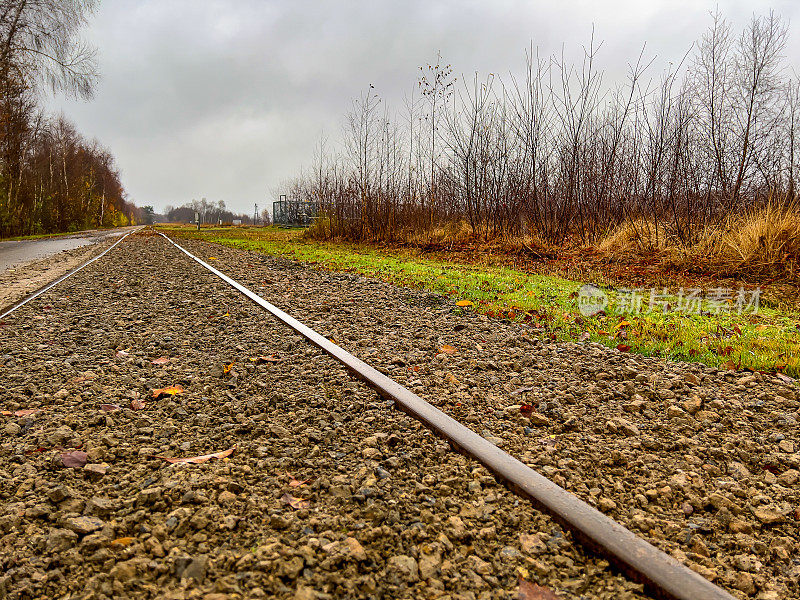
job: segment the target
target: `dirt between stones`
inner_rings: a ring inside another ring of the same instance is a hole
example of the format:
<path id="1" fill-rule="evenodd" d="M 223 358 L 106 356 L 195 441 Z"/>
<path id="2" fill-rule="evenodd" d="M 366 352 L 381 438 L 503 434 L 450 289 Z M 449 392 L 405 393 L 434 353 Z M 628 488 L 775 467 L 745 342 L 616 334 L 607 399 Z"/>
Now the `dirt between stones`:
<path id="1" fill-rule="evenodd" d="M 429 432 L 349 376 L 344 369 L 157 237 L 135 237 L 10 317 L 0 331 L 4 380 L 0 411 L 40 411 L 1 416 L 0 475 L 0 598 L 461 598 L 513 598 L 520 573 L 571 598 L 643 598 L 640 588 L 609 570 L 607 561 L 588 556 L 551 520 L 497 484 L 484 468 L 453 452 Z M 192 457 L 232 449 L 231 456 L 198 464 L 169 462 L 162 457 Z M 180 385 L 183 393 L 154 397 L 153 390 Z"/>
<path id="2" fill-rule="evenodd" d="M 201 257 L 215 256 L 217 267 L 395 379 L 643 537 L 739 597 L 778 598 L 800 597 L 800 534 L 800 447 L 798 441 L 800 394 L 796 383 L 760 373 L 736 372 L 624 353 L 597 344 L 551 343 L 526 325 L 498 321 L 460 310 L 449 297 L 432 303 L 430 295 L 347 274 L 335 274 L 312 268 L 296 269 L 296 263 L 184 239 L 185 246 Z M 529 417 L 519 411 L 522 403 L 535 408 Z M 456 349 L 454 355 L 440 351 L 445 344 Z"/>
<path id="3" fill-rule="evenodd" d="M 101 242 L 62 252 L 46 258 L 29 262 L 4 271 L 0 273 L 0 312 L 5 308 L 9 307 L 27 295 L 59 277 L 100 253 L 117 240 L 113 239 L 108 241 Z"/>
<path id="4" fill-rule="evenodd" d="M 587 556 L 553 522 L 499 486 L 483 468 L 454 453 L 411 419 L 397 412 L 332 361 L 158 238 L 134 238 L 9 319 L 0 332 L 0 356 L 8 385 L 0 397 L 0 410 L 43 409 L 33 415 L 0 417 L 4 429 L 0 467 L 0 597 L 140 598 L 345 597 L 511 598 L 519 572 L 569 598 L 641 598 L 640 589 L 608 570 L 607 562 Z M 561 484 L 740 597 L 781 598 L 798 596 L 797 389 L 773 377 L 717 370 L 626 355 L 591 344 L 558 344 L 539 340 L 531 329 L 462 312 L 446 297 L 439 303 L 417 301 L 429 295 L 198 242 L 182 242 L 202 258 L 217 257 L 213 264 Z M 235 447 L 235 453 L 225 460 L 173 465 L 153 456 L 196 456 Z M 62 453 L 78 448 L 87 453 L 85 468 L 63 468 Z M 177 383 L 184 393 L 151 401 L 152 390 Z M 130 410 L 131 400 L 145 400 L 144 410 Z M 518 410 L 523 402 L 536 408 L 528 417 Z M 456 354 L 439 351 L 447 343 Z"/>

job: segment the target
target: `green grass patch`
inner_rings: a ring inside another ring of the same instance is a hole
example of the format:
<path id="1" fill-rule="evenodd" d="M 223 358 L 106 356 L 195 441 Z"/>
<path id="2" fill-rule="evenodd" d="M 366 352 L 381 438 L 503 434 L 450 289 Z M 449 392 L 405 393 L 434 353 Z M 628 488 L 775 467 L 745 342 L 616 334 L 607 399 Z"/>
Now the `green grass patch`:
<path id="1" fill-rule="evenodd" d="M 79 232 L 62 232 L 58 233 L 36 234 L 29 235 L 8 237 L 9 238 L 0 238 L 0 241 L 17 241 L 32 240 L 66 236 L 73 235 Z"/>
<path id="2" fill-rule="evenodd" d="M 411 249 L 384 249 L 344 243 L 306 241 L 301 231 L 276 228 L 204 228 L 199 232 L 191 228 L 161 226 L 160 229 L 176 235 L 315 264 L 327 270 L 353 272 L 397 284 L 447 295 L 458 301 L 468 301 L 474 304 L 462 310 L 475 310 L 493 317 L 523 321 L 541 329 L 542 334 L 558 340 L 590 340 L 631 352 L 733 368 L 783 372 L 794 377 L 800 376 L 800 316 L 791 312 L 763 306 L 755 313 L 738 311 L 738 301 L 744 307 L 754 299 L 749 291 L 744 298 L 737 298 L 737 290 L 731 290 L 731 297 L 726 301 L 710 302 L 705 293 L 692 298 L 691 293 L 674 290 L 665 295 L 662 290 L 629 292 L 605 289 L 609 305 L 603 314 L 587 317 L 580 313 L 578 294 L 583 282 L 496 266 L 478 266 L 418 257 Z M 692 310 L 675 311 L 693 301 Z"/>

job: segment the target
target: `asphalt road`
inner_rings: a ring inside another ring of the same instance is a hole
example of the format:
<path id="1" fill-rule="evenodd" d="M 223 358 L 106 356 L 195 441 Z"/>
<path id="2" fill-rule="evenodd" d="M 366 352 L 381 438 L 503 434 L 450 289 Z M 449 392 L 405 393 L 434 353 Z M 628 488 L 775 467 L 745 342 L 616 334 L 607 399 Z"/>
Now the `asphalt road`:
<path id="1" fill-rule="evenodd" d="M 89 230 L 76 233 L 72 235 L 30 240 L 0 241 L 0 272 L 34 260 L 42 259 L 60 252 L 100 242 L 104 240 L 122 235 L 133 228 L 129 227 L 110 230 Z"/>

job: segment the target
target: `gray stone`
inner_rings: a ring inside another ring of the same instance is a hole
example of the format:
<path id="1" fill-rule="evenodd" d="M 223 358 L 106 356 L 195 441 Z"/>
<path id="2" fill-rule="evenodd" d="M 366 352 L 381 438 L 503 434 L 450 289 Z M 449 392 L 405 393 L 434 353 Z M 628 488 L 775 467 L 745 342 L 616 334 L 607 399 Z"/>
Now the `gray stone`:
<path id="1" fill-rule="evenodd" d="M 208 555 L 199 555 L 192 560 L 185 569 L 182 574 L 182 577 L 186 579 L 193 579 L 199 583 L 203 582 L 206 576 L 208 561 Z"/>
<path id="2" fill-rule="evenodd" d="M 413 557 L 405 555 L 397 555 L 391 557 L 388 562 L 388 566 L 390 570 L 396 572 L 403 580 L 410 582 L 415 582 L 419 580 L 419 568 L 417 562 Z"/>
<path id="3" fill-rule="evenodd" d="M 11 437 L 16 437 L 21 433 L 22 429 L 18 424 L 13 422 L 8 422 L 4 428 L 5 434 Z"/>
<path id="4" fill-rule="evenodd" d="M 82 536 L 100 530 L 105 526 L 105 522 L 98 518 L 86 516 L 79 517 L 74 517 L 66 519 L 64 523 L 64 527 Z"/>
<path id="5" fill-rule="evenodd" d="M 74 532 L 67 529 L 52 529 L 48 535 L 46 545 L 47 550 L 51 552 L 63 552 L 74 546 L 77 542 L 79 536 Z"/>

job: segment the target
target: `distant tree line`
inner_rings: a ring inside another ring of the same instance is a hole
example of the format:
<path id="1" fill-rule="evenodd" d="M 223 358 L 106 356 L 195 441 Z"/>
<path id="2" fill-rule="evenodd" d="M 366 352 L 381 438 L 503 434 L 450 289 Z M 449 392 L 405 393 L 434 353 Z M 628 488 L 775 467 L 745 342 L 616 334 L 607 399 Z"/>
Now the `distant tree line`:
<path id="1" fill-rule="evenodd" d="M 597 64 L 599 44 L 592 38 L 576 65 L 561 55 L 542 58 L 532 46 L 522 78 L 490 76 L 457 82 L 450 67 L 439 60 L 423 68 L 403 111 L 393 113 L 371 87 L 357 99 L 348 115 L 341 148 L 321 146 L 316 166 L 287 186 L 289 197 L 320 202 L 323 214 L 313 229 L 319 236 L 371 240 L 401 240 L 418 233 L 455 226 L 481 239 L 534 236 L 556 246 L 570 239 L 592 244 L 621 225 L 630 224 L 647 243 L 666 238 L 678 244 L 691 244 L 700 231 L 767 199 L 792 205 L 797 196 L 800 167 L 800 84 L 785 55 L 788 28 L 774 13 L 754 17 L 738 35 L 720 15 L 714 15 L 710 28 L 684 57 L 653 78 L 649 74 L 652 63 L 642 54 L 631 63 L 627 83 L 608 87 Z"/>
<path id="2" fill-rule="evenodd" d="M 168 222 L 181 223 L 195 222 L 195 215 L 199 216 L 201 223 L 214 224 L 229 224 L 238 219 L 243 224 L 253 225 L 253 215 L 241 213 L 236 213 L 226 208 L 225 201 L 210 202 L 203 198 L 199 201 L 193 200 L 178 207 L 166 206 L 164 215 Z M 271 224 L 269 212 L 265 210 L 258 217 L 258 225 L 267 225 Z"/>
<path id="3" fill-rule="evenodd" d="M 0 236 L 74 230 L 92 227 L 126 225 L 142 219 L 141 211 L 128 201 L 112 154 L 97 142 L 85 139 L 64 116 L 51 117 L 45 114 L 40 104 L 45 93 L 63 92 L 69 96 L 87 99 L 91 97 L 97 74 L 94 50 L 82 41 L 79 34 L 94 10 L 94 0 L 0 0 Z"/>

